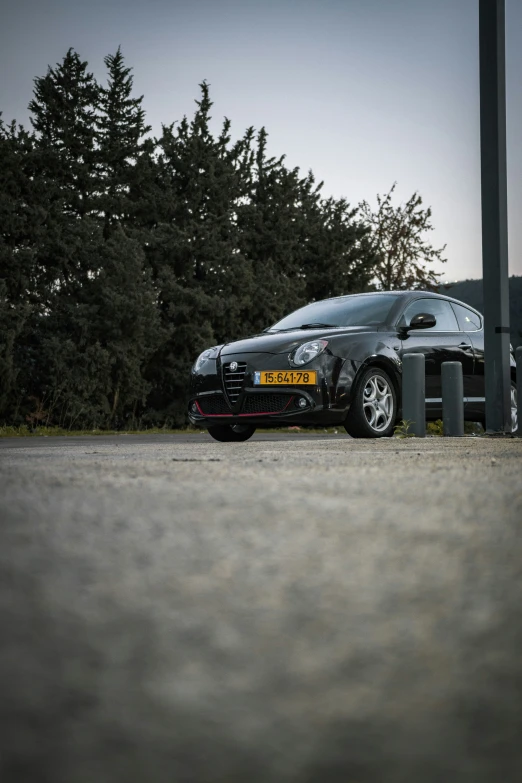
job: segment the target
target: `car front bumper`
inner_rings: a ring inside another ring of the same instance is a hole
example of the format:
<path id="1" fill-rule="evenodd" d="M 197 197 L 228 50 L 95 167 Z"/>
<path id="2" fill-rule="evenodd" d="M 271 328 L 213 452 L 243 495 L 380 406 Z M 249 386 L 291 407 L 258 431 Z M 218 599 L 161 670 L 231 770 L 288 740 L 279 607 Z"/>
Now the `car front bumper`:
<path id="1" fill-rule="evenodd" d="M 359 363 L 340 359 L 325 352 L 305 368 L 317 371 L 317 384 L 298 386 L 260 386 L 254 384 L 254 372 L 259 370 L 276 371 L 289 371 L 287 354 L 231 354 L 207 361 L 198 373 L 192 373 L 188 411 L 189 420 L 193 425 L 205 428 L 226 424 L 250 424 L 257 427 L 274 427 L 286 425 L 321 426 L 340 424 L 344 421 L 349 407 L 351 388 Z M 234 389 L 230 388 L 228 369 L 231 362 L 237 362 L 242 374 Z"/>

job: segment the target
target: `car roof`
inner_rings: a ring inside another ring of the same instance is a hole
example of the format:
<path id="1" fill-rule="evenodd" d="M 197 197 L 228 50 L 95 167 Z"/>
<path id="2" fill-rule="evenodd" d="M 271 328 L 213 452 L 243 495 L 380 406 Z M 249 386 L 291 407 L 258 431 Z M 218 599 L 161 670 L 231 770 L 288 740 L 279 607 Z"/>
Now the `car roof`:
<path id="1" fill-rule="evenodd" d="M 453 297 L 451 297 L 431 291 L 426 291 L 416 289 L 412 290 L 402 290 L 380 291 L 375 291 L 353 294 L 348 294 L 329 298 L 322 301 L 331 301 L 348 298 L 354 296 L 388 295 L 400 296 L 401 298 L 414 300 L 418 298 L 432 298 L 441 299 L 461 305 L 482 316 L 482 314 L 474 307 Z"/>

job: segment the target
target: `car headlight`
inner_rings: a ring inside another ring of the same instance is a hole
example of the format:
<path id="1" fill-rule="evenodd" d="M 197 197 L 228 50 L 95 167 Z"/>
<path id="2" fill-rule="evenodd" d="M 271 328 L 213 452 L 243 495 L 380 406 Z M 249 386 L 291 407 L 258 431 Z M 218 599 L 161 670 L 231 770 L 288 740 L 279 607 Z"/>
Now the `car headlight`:
<path id="1" fill-rule="evenodd" d="M 207 360 L 216 359 L 222 346 L 220 345 L 207 349 L 200 354 L 192 368 L 194 372 L 198 372 L 202 366 Z"/>
<path id="2" fill-rule="evenodd" d="M 306 364 L 311 361 L 323 352 L 326 348 L 329 342 L 325 340 L 313 340 L 315 341 L 310 341 L 302 345 L 297 349 L 292 358 L 292 363 L 299 366 Z"/>

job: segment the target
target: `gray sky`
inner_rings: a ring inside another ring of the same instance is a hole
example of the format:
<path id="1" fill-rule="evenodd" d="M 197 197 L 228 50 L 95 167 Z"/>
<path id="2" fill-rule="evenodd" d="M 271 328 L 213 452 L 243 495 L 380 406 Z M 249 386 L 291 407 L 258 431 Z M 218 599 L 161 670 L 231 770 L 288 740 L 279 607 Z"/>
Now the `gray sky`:
<path id="1" fill-rule="evenodd" d="M 478 0 L 140 0 L 4 0 L 0 38 L 0 108 L 4 119 L 28 123 L 27 105 L 31 97 L 34 76 L 44 75 L 48 66 L 60 61 L 69 47 L 75 48 L 99 79 L 104 77 L 103 57 L 121 45 L 128 64 L 134 69 L 136 92 L 143 95 L 148 120 L 158 134 L 162 122 L 167 124 L 192 113 L 202 79 L 210 83 L 216 129 L 225 115 L 231 119 L 233 135 L 239 137 L 247 126 L 268 127 L 270 154 L 286 154 L 289 165 L 313 170 L 318 180 L 324 180 L 324 195 L 344 196 L 354 205 L 364 198 L 374 204 L 376 194 L 385 192 L 396 179 L 398 197 L 405 201 L 415 189 L 433 209 L 433 242 L 438 246 L 446 243 L 448 263 L 441 268 L 444 281 L 482 276 L 481 255 L 478 47 Z M 510 274 L 522 275 L 522 0 L 506 0 Z"/>

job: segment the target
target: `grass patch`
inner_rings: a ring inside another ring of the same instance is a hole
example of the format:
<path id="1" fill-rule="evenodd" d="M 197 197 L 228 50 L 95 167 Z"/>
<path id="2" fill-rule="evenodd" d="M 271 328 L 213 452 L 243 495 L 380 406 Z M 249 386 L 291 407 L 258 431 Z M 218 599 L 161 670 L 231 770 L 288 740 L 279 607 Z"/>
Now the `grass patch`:
<path id="1" fill-rule="evenodd" d="M 34 428 L 30 428 L 25 425 L 19 426 L 0 426 L 0 438 L 13 437 L 39 437 L 72 436 L 134 435 L 153 434 L 198 434 L 201 430 L 191 427 L 175 429 L 156 428 L 152 428 L 137 430 L 103 430 L 99 429 L 85 430 L 70 430 L 58 427 L 50 427 L 42 426 Z"/>
<path id="2" fill-rule="evenodd" d="M 443 437 L 443 424 L 442 420 L 438 419 L 439 420 L 426 422 L 426 435 L 434 437 Z"/>
<path id="3" fill-rule="evenodd" d="M 443 423 L 441 419 L 434 421 L 426 422 L 426 435 L 434 437 L 443 437 L 444 434 Z M 484 428 L 480 423 L 476 422 L 464 421 L 464 435 L 472 435 L 479 436 L 484 434 Z"/>
<path id="4" fill-rule="evenodd" d="M 11 426 L 0 426 L 0 438 L 47 437 L 110 436 L 141 435 L 169 435 L 173 434 L 196 435 L 205 434 L 205 430 L 189 426 L 182 428 L 155 428 L 127 430 L 103 430 L 99 429 L 85 430 L 70 430 L 62 428 L 41 426 L 31 429 L 27 425 Z M 345 431 L 342 426 L 325 428 L 289 426 L 283 426 L 278 428 L 259 428 L 257 432 L 271 434 L 284 433 L 298 435 L 305 434 L 318 434 L 322 435 L 339 434 L 344 435 Z M 443 433 L 442 420 L 426 423 L 426 435 L 433 437 L 441 437 Z M 395 427 L 394 438 L 406 438 L 415 437 L 408 431 L 411 423 L 402 421 Z M 465 435 L 474 435 L 479 436 L 484 434 L 484 430 L 480 424 L 471 422 L 465 422 Z"/>
<path id="5" fill-rule="evenodd" d="M 402 439 L 415 437 L 415 433 L 410 432 L 410 428 L 414 421 L 406 419 L 402 419 L 394 428 L 394 437 Z"/>
<path id="6" fill-rule="evenodd" d="M 16 426 L 7 426 L 0 426 L 0 438 L 47 437 L 109 436 L 142 435 L 158 435 L 183 434 L 200 435 L 206 433 L 204 429 L 191 427 L 169 429 L 163 428 L 152 428 L 137 430 L 103 430 L 99 429 L 85 430 L 70 430 L 62 428 L 41 426 L 34 428 L 30 428 L 26 425 Z M 259 428 L 258 432 L 272 433 L 307 434 L 344 434 L 344 428 L 304 428 L 303 427 L 289 427 L 271 428 L 265 429 Z"/>

